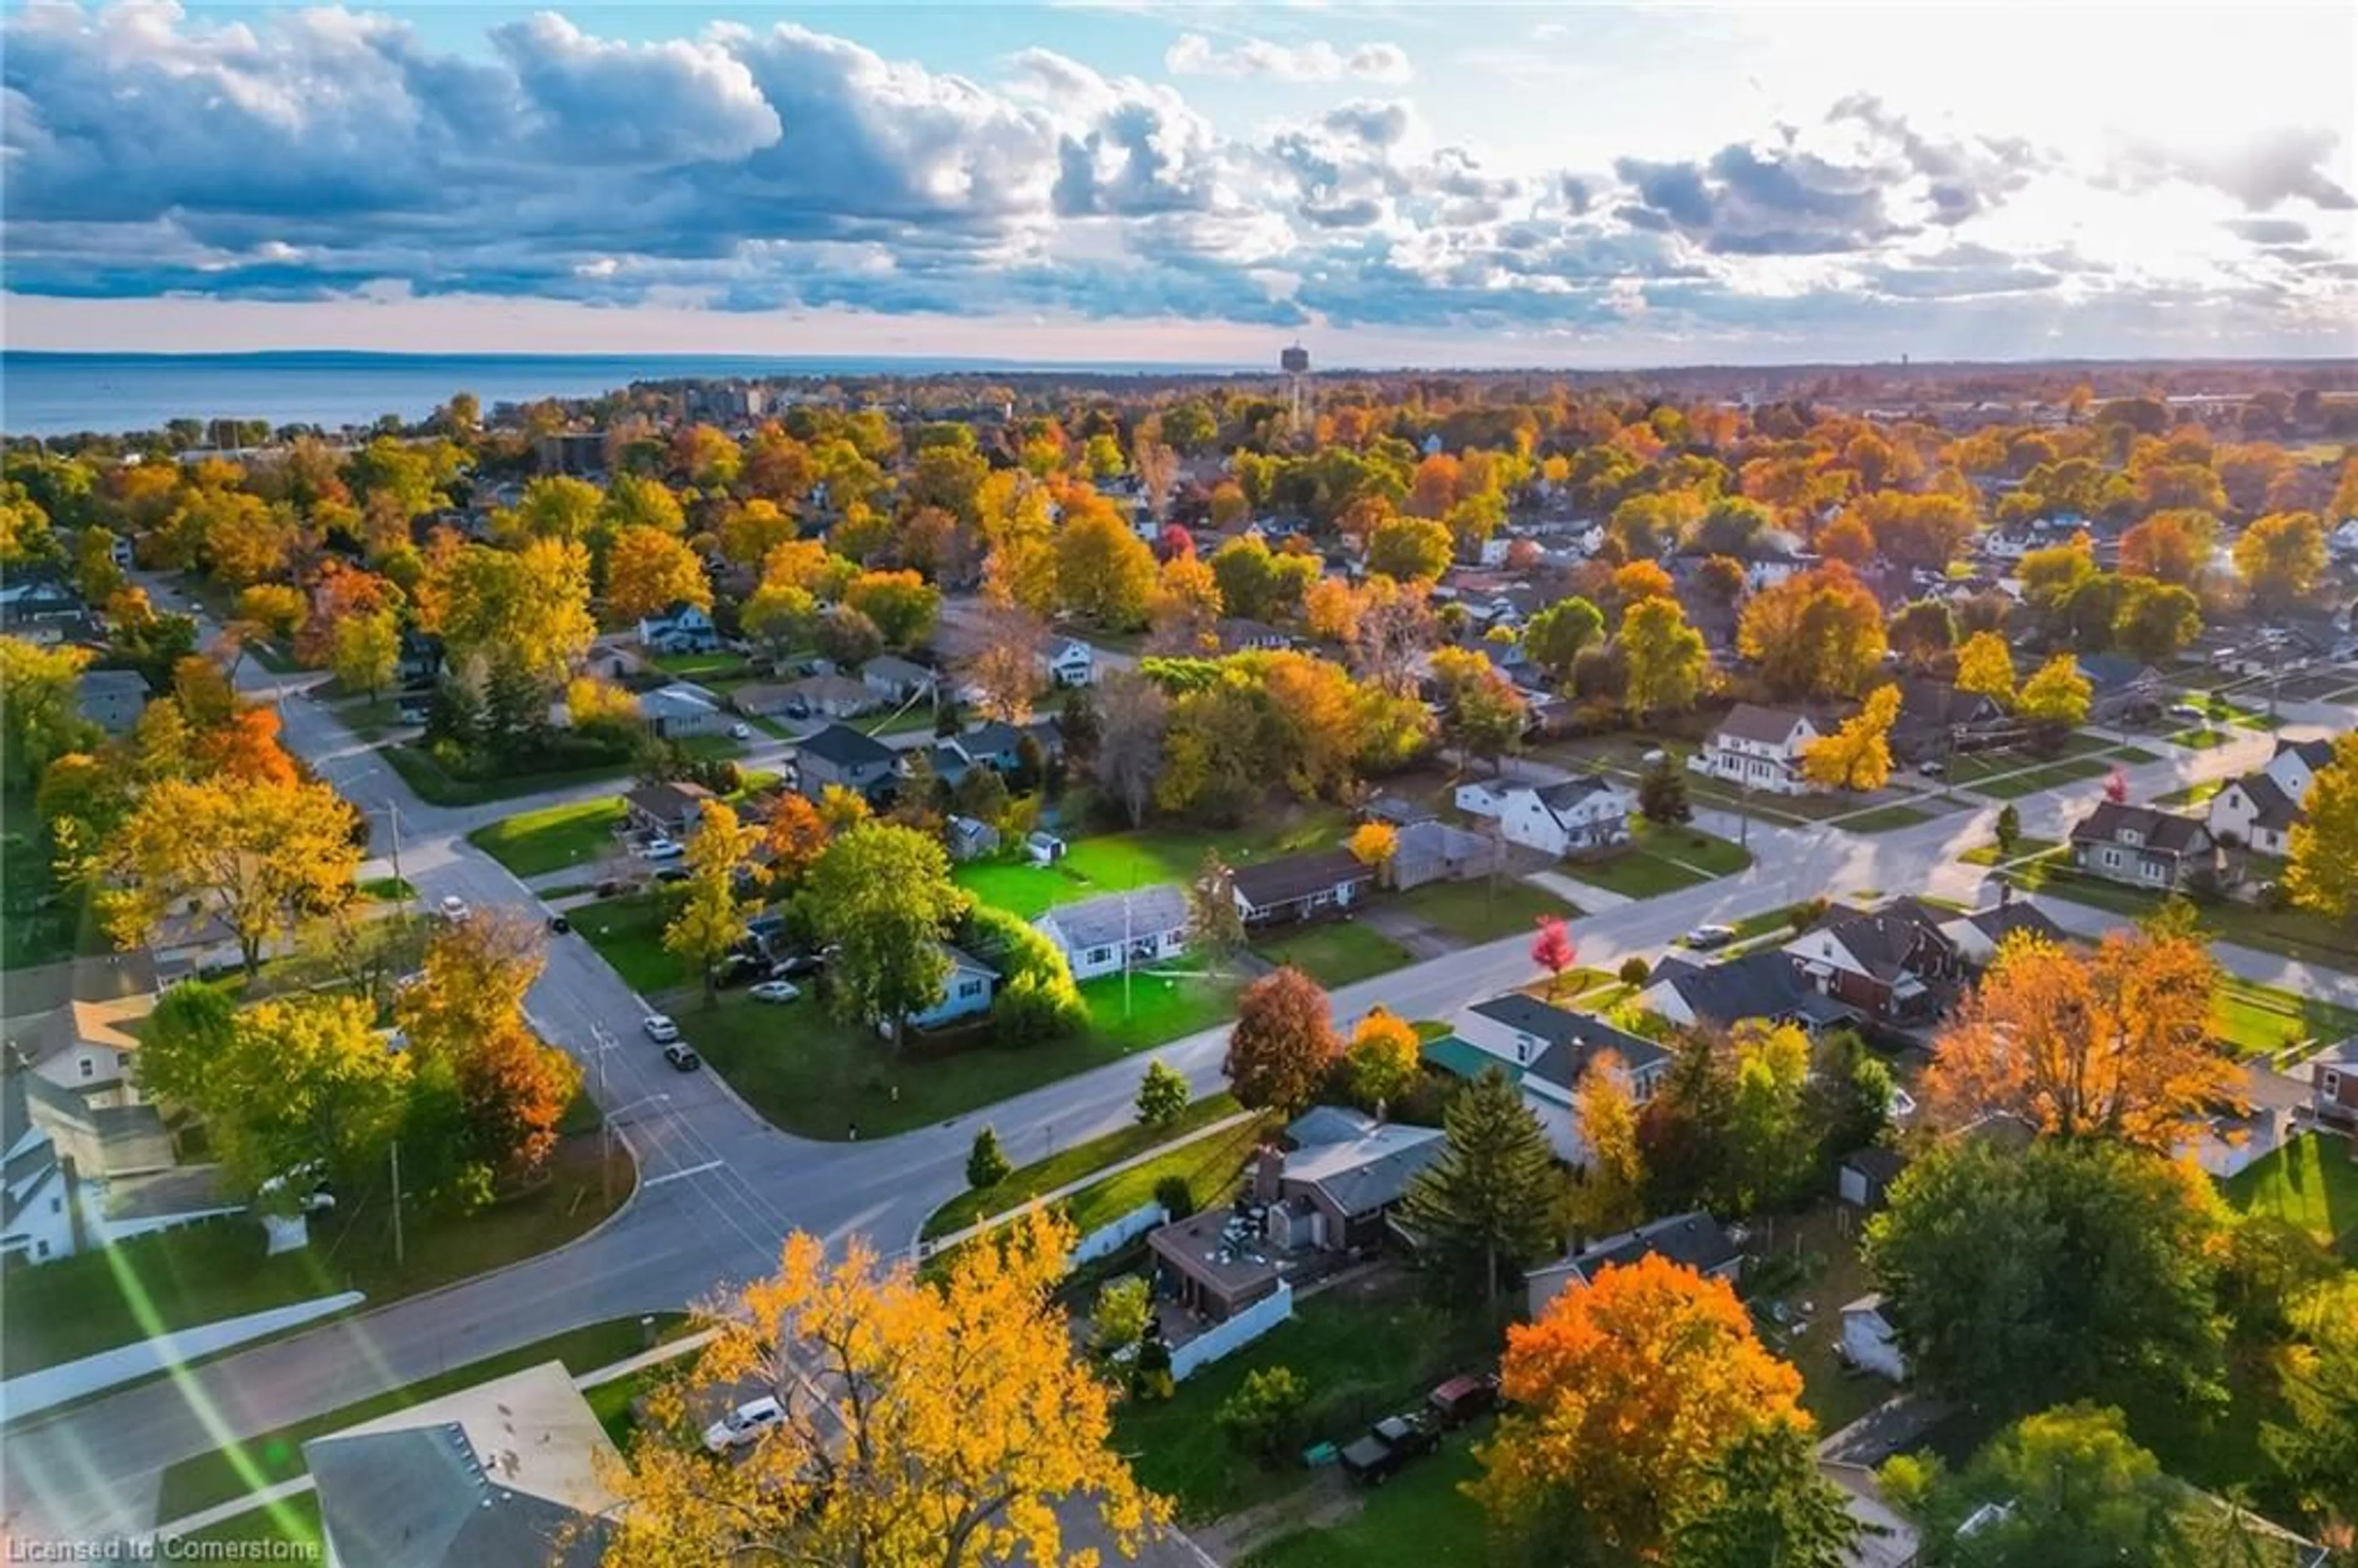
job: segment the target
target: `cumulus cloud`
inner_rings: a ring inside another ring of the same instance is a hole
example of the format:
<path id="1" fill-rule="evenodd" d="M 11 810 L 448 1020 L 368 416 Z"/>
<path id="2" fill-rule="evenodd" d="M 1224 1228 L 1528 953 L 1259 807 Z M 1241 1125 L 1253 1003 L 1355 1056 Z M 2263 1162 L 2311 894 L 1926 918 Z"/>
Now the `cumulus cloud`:
<path id="1" fill-rule="evenodd" d="M 1617 159 L 1615 171 L 1637 197 L 1619 210 L 1625 220 L 1645 229 L 1682 233 L 1714 253 L 1733 255 L 1804 255 L 1860 250 L 1905 230 L 1885 211 L 1882 183 L 1872 168 L 1846 167 L 1782 145 L 1730 144 L 1703 161 Z"/>
<path id="2" fill-rule="evenodd" d="M 1165 52 L 1164 67 L 1174 74 L 1271 80 L 1292 82 L 1331 82 L 1348 78 L 1384 82 L 1405 82 L 1412 75 L 1407 54 L 1397 45 L 1381 42 L 1361 45 L 1346 52 L 1321 39 L 1293 46 L 1249 37 L 1224 49 L 1198 33 L 1183 34 Z"/>
<path id="3" fill-rule="evenodd" d="M 2134 190 L 2170 179 L 2217 189 L 2254 212 L 2264 211 L 2298 199 L 2329 211 L 2358 211 L 2358 198 L 2321 168 L 2340 145 L 2340 136 L 2328 129 L 2282 127 L 2225 148 L 2201 149 L 2136 141 L 2125 147 L 2112 172 L 2115 178 Z"/>

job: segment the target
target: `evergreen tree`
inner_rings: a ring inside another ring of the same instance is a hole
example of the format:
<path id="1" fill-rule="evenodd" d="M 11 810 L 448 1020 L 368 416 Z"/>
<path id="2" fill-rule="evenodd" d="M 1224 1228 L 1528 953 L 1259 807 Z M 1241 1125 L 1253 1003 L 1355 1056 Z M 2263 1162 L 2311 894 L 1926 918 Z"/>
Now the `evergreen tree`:
<path id="1" fill-rule="evenodd" d="M 1800 1423 L 1788 1420 L 1758 1425 L 1739 1437 L 1705 1469 L 1711 1483 L 1706 1500 L 1686 1513 L 1674 1527 L 1668 1563 L 1675 1568 L 1845 1568 L 1863 1532 L 1837 1488 L 1820 1476 L 1809 1434 Z"/>
<path id="2" fill-rule="evenodd" d="M 1460 1279 L 1478 1274 L 1494 1306 L 1501 1266 L 1529 1261 L 1554 1246 L 1553 1220 L 1561 1178 L 1539 1120 L 1504 1075 L 1493 1068 L 1454 1100 L 1446 1115 L 1446 1141 L 1439 1160 L 1416 1177 L 1409 1191 L 1403 1218 L 1421 1236 L 1435 1265 Z"/>
<path id="3" fill-rule="evenodd" d="M 1648 770 L 1641 779 L 1639 789 L 1640 812 L 1648 820 L 1660 824 L 1683 823 L 1692 819 L 1693 812 L 1682 773 L 1675 764 L 1667 760 Z"/>
<path id="4" fill-rule="evenodd" d="M 994 1186 L 1010 1173 L 1011 1165 L 1001 1149 L 993 1128 L 986 1124 L 977 1134 L 973 1141 L 967 1164 L 966 1175 L 970 1187 L 978 1190 Z"/>

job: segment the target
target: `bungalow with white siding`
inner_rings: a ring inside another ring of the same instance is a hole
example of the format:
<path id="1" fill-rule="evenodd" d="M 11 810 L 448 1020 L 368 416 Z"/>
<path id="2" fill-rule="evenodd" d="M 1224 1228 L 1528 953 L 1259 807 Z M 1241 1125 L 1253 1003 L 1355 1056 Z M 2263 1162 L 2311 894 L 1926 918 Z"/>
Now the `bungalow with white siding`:
<path id="1" fill-rule="evenodd" d="M 1686 763 L 1690 770 L 1744 788 L 1782 795 L 1802 795 L 1814 790 L 1803 775 L 1801 768 L 1808 745 L 1823 737 L 1807 715 L 1794 710 L 1766 708 L 1747 703 L 1736 707 Z"/>
<path id="2" fill-rule="evenodd" d="M 1066 688 L 1091 685 L 1095 679 L 1095 650 L 1091 644 L 1076 638 L 1063 637 L 1055 640 L 1038 655 L 1041 666 L 1053 687 Z"/>
<path id="3" fill-rule="evenodd" d="M 2300 818 L 2303 804 L 2318 771 L 2332 761 L 2332 743 L 2325 739 L 2299 741 L 2277 739 L 2274 753 L 2262 770 L 2230 782 L 2211 800 L 2207 822 L 2213 838 L 2266 854 L 2283 857 L 2289 853 L 2288 831 Z"/>
<path id="4" fill-rule="evenodd" d="M 718 699 L 702 688 L 686 684 L 674 684 L 638 696 L 640 717 L 658 738 L 673 739 L 724 732 L 730 722 Z"/>
<path id="5" fill-rule="evenodd" d="M 909 1014 L 909 1025 L 928 1030 L 988 1012 L 1000 975 L 995 969 L 951 944 L 937 944 L 951 962 L 942 1000 L 924 1011 Z M 880 1033 L 887 1031 L 880 1024 Z"/>
<path id="6" fill-rule="evenodd" d="M 1181 955 L 1188 943 L 1189 915 L 1184 892 L 1175 885 L 1161 884 L 1121 893 L 1112 893 L 1053 908 L 1033 923 L 1063 953 L 1076 981 L 1151 965 Z"/>
<path id="7" fill-rule="evenodd" d="M 1495 817 L 1505 841 L 1537 849 L 1552 858 L 1628 843 L 1630 816 L 1639 805 L 1637 795 L 1626 786 L 1598 774 L 1585 774 L 1545 785 L 1471 784 L 1460 786 L 1455 796 L 1457 806 L 1470 815 Z"/>
<path id="8" fill-rule="evenodd" d="M 1509 992 L 1474 1005 L 1451 1019 L 1451 1035 L 1426 1047 L 1426 1058 L 1445 1071 L 1470 1077 L 1495 1066 L 1515 1081 L 1559 1156 L 1574 1165 L 1585 1163 L 1589 1152 L 1580 1128 L 1576 1097 L 1599 1058 L 1609 1053 L 1617 1058 L 1632 1099 L 1641 1104 L 1650 1100 L 1671 1065 L 1671 1055 L 1657 1044 L 1594 1016 L 1561 1009 L 1520 992 Z"/>

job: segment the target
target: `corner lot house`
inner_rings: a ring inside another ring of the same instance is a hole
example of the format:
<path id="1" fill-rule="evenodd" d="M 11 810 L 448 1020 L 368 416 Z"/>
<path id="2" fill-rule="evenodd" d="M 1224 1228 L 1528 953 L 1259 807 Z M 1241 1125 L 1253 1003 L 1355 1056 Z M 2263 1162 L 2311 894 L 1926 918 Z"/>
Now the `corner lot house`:
<path id="1" fill-rule="evenodd" d="M 1180 954 L 1186 946 L 1189 921 L 1185 896 L 1177 886 L 1163 884 L 1055 907 L 1033 923 L 1064 954 L 1076 981 L 1149 965 Z"/>
<path id="2" fill-rule="evenodd" d="M 2261 770 L 2231 782 L 2210 802 L 2207 824 L 2212 836 L 2223 844 L 2233 842 L 2266 855 L 2288 855 L 2288 829 L 2300 819 L 2301 807 L 2317 771 L 2331 762 L 2332 748 L 2329 741 L 2294 741 L 2279 739 L 2269 762 Z"/>
<path id="3" fill-rule="evenodd" d="M 2082 871 L 2119 882 L 2166 892 L 2182 891 L 2197 875 L 2217 871 L 2220 852 L 2209 828 L 2201 821 L 2148 807 L 2105 801 L 2072 827 L 2070 837 L 2071 863 Z"/>
<path id="4" fill-rule="evenodd" d="M 1550 1264 L 1529 1271 L 1526 1274 L 1529 1314 L 1536 1320 L 1563 1290 L 1589 1288 L 1604 1269 L 1630 1264 L 1648 1255 L 1660 1256 L 1710 1277 L 1734 1281 L 1740 1276 L 1743 1256 L 1741 1243 L 1706 1212 L 1699 1211 L 1660 1218 L 1624 1234 L 1595 1241 Z"/>
<path id="5" fill-rule="evenodd" d="M 803 742 L 796 753 L 798 791 L 815 803 L 832 784 L 866 798 L 892 777 L 899 756 L 892 749 L 869 736 L 841 724 L 830 724 Z"/>
<path id="6" fill-rule="evenodd" d="M 1798 1023 L 1812 1032 L 1853 1022 L 1857 1015 L 1847 1005 L 1809 985 L 1795 957 L 1780 949 L 1768 949 L 1708 965 L 1673 955 L 1661 958 L 1635 1000 L 1641 1008 L 1683 1028 L 1701 1022 L 1727 1029 L 1746 1018 Z"/>
<path id="7" fill-rule="evenodd" d="M 1628 819 L 1639 804 L 1635 793 L 1617 782 L 1588 773 L 1541 786 L 1471 784 L 1460 786 L 1455 797 L 1459 807 L 1471 815 L 1496 817 L 1503 839 L 1554 858 L 1625 844 L 1629 840 Z"/>
<path id="8" fill-rule="evenodd" d="M 951 944 L 938 944 L 952 964 L 942 1000 L 930 1008 L 910 1015 L 907 1022 L 917 1028 L 931 1029 L 989 1011 L 1000 973 L 978 958 Z"/>
<path id="9" fill-rule="evenodd" d="M 1238 868 L 1234 874 L 1234 897 L 1245 924 L 1251 925 L 1294 922 L 1331 911 L 1347 910 L 1361 900 L 1375 881 L 1375 871 L 1344 849 L 1281 857 L 1256 866 Z"/>
<path id="10" fill-rule="evenodd" d="M 1746 704 L 1736 707 L 1687 763 L 1690 770 L 1740 787 L 1784 795 L 1801 795 L 1812 790 L 1801 773 L 1803 753 L 1811 742 L 1822 738 L 1822 733 L 1804 713 Z"/>
<path id="11" fill-rule="evenodd" d="M 1898 1024 L 1926 1022 L 1944 1006 L 1962 973 L 1962 962 L 1933 913 L 1911 900 L 1901 899 L 1878 911 L 1839 916 L 1787 942 L 1784 949 L 1800 962 L 1803 976 L 1825 995 L 1838 999 L 1866 1018 L 1881 1023 Z"/>
<path id="12" fill-rule="evenodd" d="M 642 647 L 656 655 L 714 652 L 719 647 L 719 637 L 708 611 L 682 600 L 675 602 L 658 614 L 640 620 L 637 635 Z"/>
<path id="13" fill-rule="evenodd" d="M 1093 684 L 1096 677 L 1094 649 L 1091 644 L 1075 638 L 1065 637 L 1055 640 L 1040 655 L 1040 665 L 1052 686 L 1062 689 Z"/>

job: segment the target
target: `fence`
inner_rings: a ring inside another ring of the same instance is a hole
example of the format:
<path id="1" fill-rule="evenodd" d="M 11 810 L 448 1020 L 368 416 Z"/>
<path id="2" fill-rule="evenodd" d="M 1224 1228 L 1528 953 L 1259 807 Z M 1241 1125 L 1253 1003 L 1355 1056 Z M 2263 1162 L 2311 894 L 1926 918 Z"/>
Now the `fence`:
<path id="1" fill-rule="evenodd" d="M 1137 1237 L 1163 1224 L 1169 1217 L 1160 1203 L 1149 1203 L 1084 1236 L 1075 1247 L 1067 1260 L 1067 1271 L 1118 1251 Z"/>
<path id="2" fill-rule="evenodd" d="M 1249 1344 L 1293 1316 L 1293 1293 L 1289 1283 L 1281 1280 L 1274 1293 L 1173 1349 L 1170 1371 L 1174 1381 L 1184 1380 L 1195 1371 Z"/>

